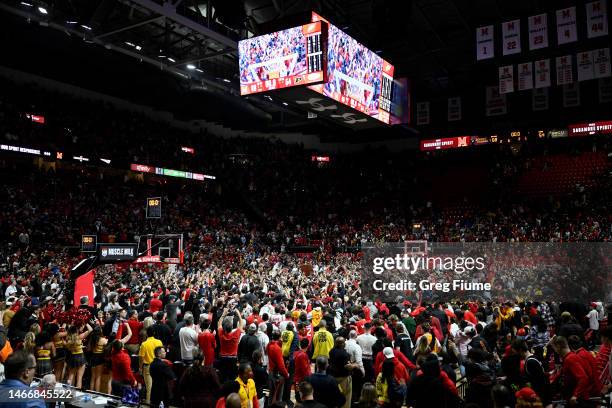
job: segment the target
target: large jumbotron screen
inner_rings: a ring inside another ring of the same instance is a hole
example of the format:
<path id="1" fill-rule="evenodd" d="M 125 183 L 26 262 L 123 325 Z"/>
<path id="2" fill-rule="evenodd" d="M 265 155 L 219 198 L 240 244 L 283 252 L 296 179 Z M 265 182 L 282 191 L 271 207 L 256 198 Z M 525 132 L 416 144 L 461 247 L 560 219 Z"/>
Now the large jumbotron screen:
<path id="1" fill-rule="evenodd" d="M 241 95 L 245 95 L 296 86 L 321 83 L 325 80 L 325 53 L 326 23 L 316 22 L 240 41 L 239 46 L 239 60 Z"/>
<path id="2" fill-rule="evenodd" d="M 332 24 L 328 23 L 327 64 L 327 80 L 324 84 L 311 86 L 312 89 L 352 108 L 364 113 L 385 123 L 390 123 L 390 104 L 394 70 L 394 66 L 384 60 L 376 54 Z M 327 22 L 324 18 L 313 12 L 311 21 L 323 21 Z"/>

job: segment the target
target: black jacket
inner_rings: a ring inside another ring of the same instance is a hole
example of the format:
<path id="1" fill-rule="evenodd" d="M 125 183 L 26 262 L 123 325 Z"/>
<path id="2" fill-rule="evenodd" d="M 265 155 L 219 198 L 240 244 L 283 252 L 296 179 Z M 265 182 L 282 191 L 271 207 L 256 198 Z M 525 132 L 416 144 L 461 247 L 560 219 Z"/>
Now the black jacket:
<path id="1" fill-rule="evenodd" d="M 240 340 L 238 347 L 238 358 L 240 363 L 252 362 L 253 352 L 261 349 L 261 345 L 257 337 L 253 335 L 248 334 L 243 336 Z"/>
<path id="2" fill-rule="evenodd" d="M 169 366 L 159 358 L 155 358 L 150 367 L 150 374 L 152 378 L 151 401 L 151 407 L 158 407 L 162 400 L 166 406 L 169 406 L 172 398 L 172 386 L 171 381 L 175 380 L 176 378 L 175 374 Z"/>
<path id="3" fill-rule="evenodd" d="M 344 396 L 340 391 L 337 382 L 332 376 L 321 373 L 316 373 L 304 379 L 311 384 L 314 390 L 314 400 L 330 408 L 335 408 L 343 406 L 346 400 Z"/>

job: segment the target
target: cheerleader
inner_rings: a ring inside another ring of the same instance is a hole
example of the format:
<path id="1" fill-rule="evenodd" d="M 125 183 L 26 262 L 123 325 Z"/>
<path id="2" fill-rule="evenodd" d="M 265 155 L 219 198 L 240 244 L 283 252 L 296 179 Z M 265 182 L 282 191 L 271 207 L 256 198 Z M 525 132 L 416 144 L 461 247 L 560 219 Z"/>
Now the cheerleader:
<path id="1" fill-rule="evenodd" d="M 74 385 L 78 389 L 82 389 L 82 379 L 85 369 L 86 361 L 83 349 L 83 340 L 88 337 L 92 330 L 90 325 L 86 323 L 86 330 L 80 334 L 77 326 L 70 326 L 68 330 L 68 334 L 66 338 L 66 347 L 69 353 L 67 360 L 68 374 L 66 382 L 70 385 Z"/>

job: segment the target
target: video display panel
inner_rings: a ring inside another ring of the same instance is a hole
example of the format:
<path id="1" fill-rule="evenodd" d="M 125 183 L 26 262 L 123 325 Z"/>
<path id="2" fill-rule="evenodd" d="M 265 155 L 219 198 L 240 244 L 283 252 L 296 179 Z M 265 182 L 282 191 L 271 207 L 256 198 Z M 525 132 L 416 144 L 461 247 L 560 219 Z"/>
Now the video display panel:
<path id="1" fill-rule="evenodd" d="M 352 108 L 364 113 L 385 123 L 390 123 L 390 111 L 393 83 L 394 66 L 389 63 L 347 34 L 317 14 L 312 12 L 312 21 L 324 21 L 328 23 L 327 57 L 327 80 L 325 84 L 311 86 L 312 89 Z"/>
<path id="2" fill-rule="evenodd" d="M 240 41 L 239 46 L 239 62 L 241 95 L 245 95 L 296 86 L 321 83 L 325 80 L 325 54 L 326 24 L 321 22 L 316 22 Z"/>

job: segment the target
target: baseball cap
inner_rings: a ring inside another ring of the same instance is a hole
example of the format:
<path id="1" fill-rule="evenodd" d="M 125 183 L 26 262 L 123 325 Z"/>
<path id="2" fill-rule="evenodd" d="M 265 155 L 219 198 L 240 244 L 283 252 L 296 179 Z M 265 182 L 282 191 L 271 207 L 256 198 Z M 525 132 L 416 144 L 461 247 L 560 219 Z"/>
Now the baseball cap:
<path id="1" fill-rule="evenodd" d="M 395 357 L 393 350 L 391 347 L 385 347 L 383 350 L 383 354 L 385 358 L 390 359 Z"/>

